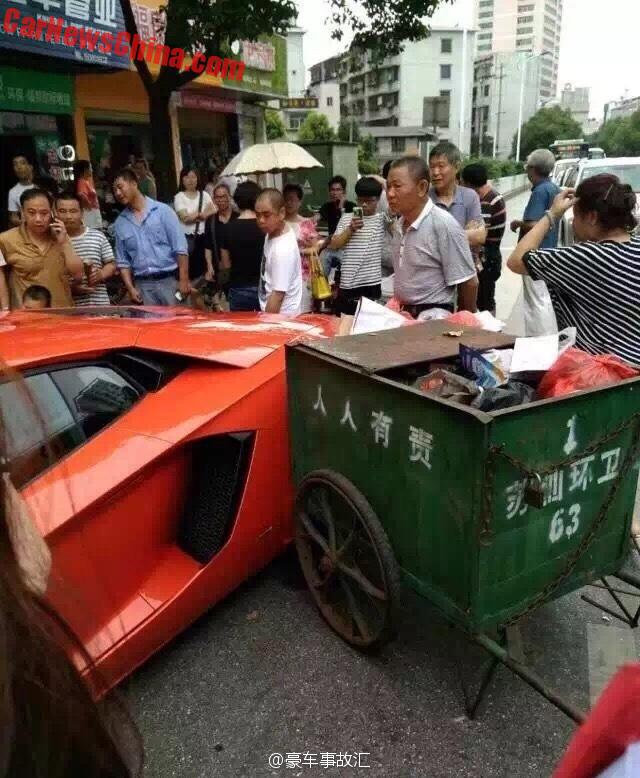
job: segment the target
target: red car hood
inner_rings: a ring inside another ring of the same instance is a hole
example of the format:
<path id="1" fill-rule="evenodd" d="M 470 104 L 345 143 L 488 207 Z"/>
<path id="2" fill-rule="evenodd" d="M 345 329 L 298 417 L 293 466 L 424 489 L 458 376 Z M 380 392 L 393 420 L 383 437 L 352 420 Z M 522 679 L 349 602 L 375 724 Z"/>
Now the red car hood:
<path id="1" fill-rule="evenodd" d="M 137 307 L 90 308 L 40 312 L 21 311 L 9 314 L 0 319 L 0 359 L 12 368 L 25 368 L 71 358 L 80 358 L 116 349 L 137 348 L 176 354 L 235 367 L 250 367 L 286 344 L 305 337 L 326 337 L 337 333 L 338 320 L 333 317 L 306 315 L 293 319 L 277 315 L 250 313 L 209 314 L 181 309 Z"/>

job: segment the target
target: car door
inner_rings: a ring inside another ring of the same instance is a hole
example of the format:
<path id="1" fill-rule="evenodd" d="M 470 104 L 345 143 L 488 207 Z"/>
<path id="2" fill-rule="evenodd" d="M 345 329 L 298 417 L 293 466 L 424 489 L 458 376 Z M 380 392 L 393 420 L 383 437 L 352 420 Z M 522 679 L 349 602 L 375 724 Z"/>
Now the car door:
<path id="1" fill-rule="evenodd" d="M 153 612 L 152 606 L 139 595 L 140 583 L 157 562 L 152 549 L 162 548 L 175 522 L 178 501 L 164 498 L 160 481 L 170 482 L 172 463 L 161 458 L 170 446 L 164 441 L 131 432 L 125 423 L 128 410 L 144 399 L 145 389 L 108 363 L 102 362 L 55 365 L 26 375 L 23 382 L 10 382 L 0 386 L 0 400 L 12 473 L 52 551 L 53 568 L 47 597 L 73 628 L 94 658 L 100 657 Z"/>

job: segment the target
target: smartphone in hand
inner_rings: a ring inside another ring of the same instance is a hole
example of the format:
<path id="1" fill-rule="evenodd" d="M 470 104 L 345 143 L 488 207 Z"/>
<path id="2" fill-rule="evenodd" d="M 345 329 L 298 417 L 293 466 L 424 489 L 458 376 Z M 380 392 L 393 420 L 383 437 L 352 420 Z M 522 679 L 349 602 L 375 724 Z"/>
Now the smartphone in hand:
<path id="1" fill-rule="evenodd" d="M 363 213 L 363 208 L 359 206 L 354 206 L 353 211 L 353 217 L 355 218 L 362 219 L 364 214 Z"/>

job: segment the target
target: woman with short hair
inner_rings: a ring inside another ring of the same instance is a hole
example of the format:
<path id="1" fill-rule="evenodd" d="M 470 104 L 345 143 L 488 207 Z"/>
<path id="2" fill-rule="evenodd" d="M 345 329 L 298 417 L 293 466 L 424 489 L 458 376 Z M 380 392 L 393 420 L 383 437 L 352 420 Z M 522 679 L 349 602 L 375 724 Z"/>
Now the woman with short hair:
<path id="1" fill-rule="evenodd" d="M 547 282 L 559 328 L 573 327 L 577 329 L 577 347 L 592 354 L 613 354 L 634 365 L 640 365 L 640 239 L 631 235 L 636 226 L 636 197 L 630 186 L 622 184 L 615 175 L 598 175 L 587 179 L 575 190 L 560 192 L 544 215 L 520 241 L 508 260 L 508 267 L 514 272 Z M 540 249 L 548 232 L 554 229 L 561 218 L 573 206 L 574 233 L 579 243 L 567 248 Z"/>
<path id="2" fill-rule="evenodd" d="M 225 284 L 231 311 L 260 311 L 258 292 L 265 237 L 257 224 L 255 210 L 256 201 L 261 191 L 260 187 L 252 181 L 247 181 L 238 185 L 233 196 L 240 211 L 238 218 L 228 222 L 222 236 L 220 247 L 220 269 L 221 283 Z"/>

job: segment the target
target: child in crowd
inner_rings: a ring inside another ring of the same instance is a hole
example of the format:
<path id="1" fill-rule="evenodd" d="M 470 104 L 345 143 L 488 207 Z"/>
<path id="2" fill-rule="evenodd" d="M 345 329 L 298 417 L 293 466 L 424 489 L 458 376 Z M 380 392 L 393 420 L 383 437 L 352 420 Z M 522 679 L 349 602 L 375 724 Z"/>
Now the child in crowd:
<path id="1" fill-rule="evenodd" d="M 30 285 L 25 291 L 23 295 L 22 304 L 23 309 L 32 310 L 46 309 L 51 307 L 51 303 L 52 299 L 50 291 L 45 287 L 41 285 Z"/>

